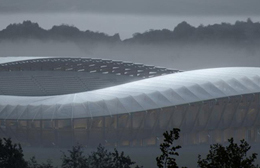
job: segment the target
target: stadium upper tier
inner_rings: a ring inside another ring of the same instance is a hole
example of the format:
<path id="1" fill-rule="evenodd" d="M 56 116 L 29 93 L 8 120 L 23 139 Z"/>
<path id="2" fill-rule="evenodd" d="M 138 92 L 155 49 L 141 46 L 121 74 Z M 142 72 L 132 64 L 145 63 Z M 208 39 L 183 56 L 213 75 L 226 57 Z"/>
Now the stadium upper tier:
<path id="1" fill-rule="evenodd" d="M 0 61 L 0 95 L 29 96 L 43 96 L 58 95 L 81 92 L 99 89 L 139 80 L 141 79 L 153 77 L 171 73 L 179 72 L 181 71 L 140 64 L 136 64 L 128 62 L 116 61 L 100 59 L 82 58 L 37 58 L 39 59 L 31 58 L 14 58 L 6 58 Z"/>
<path id="2" fill-rule="evenodd" d="M 260 68 L 232 67 L 234 68 L 220 68 L 196 70 L 170 74 L 141 80 L 124 84 L 96 90 L 70 94 L 53 96 L 44 96 L 36 97 L 10 96 L 0 95 L 0 119 L 13 119 L 22 120 L 27 119 L 31 120 L 46 119 L 56 119 L 81 118 L 113 115 L 143 111 L 192 103 L 227 97 L 256 93 L 260 93 Z"/>

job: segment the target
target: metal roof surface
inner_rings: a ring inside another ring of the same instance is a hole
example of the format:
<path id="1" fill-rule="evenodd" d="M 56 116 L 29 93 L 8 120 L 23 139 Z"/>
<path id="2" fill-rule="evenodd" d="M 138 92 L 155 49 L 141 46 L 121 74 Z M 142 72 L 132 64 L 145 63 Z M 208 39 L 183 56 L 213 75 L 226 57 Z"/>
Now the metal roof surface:
<path id="1" fill-rule="evenodd" d="M 0 59 L 0 95 L 27 96 L 45 96 L 60 95 L 83 92 L 100 89 L 130 82 L 167 74 L 180 72 L 181 71 L 166 68 L 120 61 L 109 60 L 88 58 L 72 58 L 66 57 L 62 58 L 60 57 L 44 58 L 30 57 L 32 58 L 24 57 L 26 58 L 21 57 L 13 58 L 8 57 L 4 61 Z"/>
<path id="2" fill-rule="evenodd" d="M 226 97 L 260 92 L 260 68 L 248 67 L 234 67 L 230 68 L 223 68 L 205 69 L 189 71 L 177 73 L 145 79 L 134 82 L 97 90 L 72 94 L 53 96 L 30 97 L 16 96 L 0 96 L 0 118 L 3 119 L 54 119 L 77 118 L 103 116 L 128 113 L 184 104 Z"/>

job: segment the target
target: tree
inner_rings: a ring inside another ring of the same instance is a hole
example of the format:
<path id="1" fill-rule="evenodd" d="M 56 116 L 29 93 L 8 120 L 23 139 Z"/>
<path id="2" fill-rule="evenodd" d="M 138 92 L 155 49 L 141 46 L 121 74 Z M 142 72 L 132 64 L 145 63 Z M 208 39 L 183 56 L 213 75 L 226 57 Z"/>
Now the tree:
<path id="1" fill-rule="evenodd" d="M 214 144 L 210 146 L 210 150 L 209 153 L 205 159 L 202 159 L 200 154 L 198 157 L 198 167 L 203 168 L 216 168 L 220 167 L 225 168 L 259 168 L 259 166 L 254 164 L 255 159 L 257 158 L 257 154 L 255 153 L 247 157 L 247 153 L 250 149 L 251 148 L 248 143 L 244 140 L 241 140 L 239 145 L 235 143 L 234 142 L 233 138 L 229 139 L 228 138 L 229 145 L 225 147 L 220 144 Z"/>
<path id="2" fill-rule="evenodd" d="M 124 152 L 119 153 L 116 148 L 115 148 L 113 153 L 111 153 L 112 157 L 113 165 L 112 167 L 117 168 L 130 168 L 131 165 L 135 164 L 135 162 L 133 162 L 129 156 L 125 156 L 124 153 Z"/>
<path id="3" fill-rule="evenodd" d="M 129 156 L 125 156 L 124 153 L 125 152 L 118 152 L 116 148 L 114 148 L 114 152 L 108 152 L 100 143 L 98 147 L 97 146 L 97 151 L 91 153 L 91 155 L 89 155 L 88 160 L 89 163 L 91 168 L 130 168 L 133 164 L 134 166 L 135 162 L 133 162 Z M 138 166 L 137 164 L 136 168 L 142 168 L 142 166 Z"/>
<path id="4" fill-rule="evenodd" d="M 180 145 L 174 146 L 174 141 L 178 140 L 179 136 L 180 129 L 176 128 L 172 128 L 174 129 L 169 132 L 167 131 L 163 133 L 164 138 L 164 142 L 161 144 L 160 145 L 160 149 L 162 153 L 161 155 L 156 158 L 158 168 L 178 168 L 176 161 L 177 160 L 173 157 L 175 156 L 179 156 L 178 152 L 176 150 L 181 148 L 181 146 Z"/>
<path id="5" fill-rule="evenodd" d="M 61 158 L 62 160 L 62 166 L 60 167 L 65 168 L 86 168 L 90 167 L 88 165 L 87 158 L 83 155 L 83 151 L 82 146 L 78 145 L 72 147 L 72 150 L 68 150 L 69 154 L 68 157 L 63 151 L 63 154 Z"/>
<path id="6" fill-rule="evenodd" d="M 28 168 L 54 168 L 53 164 L 52 166 L 52 161 L 48 159 L 46 162 L 46 163 L 39 164 L 36 160 L 35 156 L 33 156 L 28 162 Z"/>
<path id="7" fill-rule="evenodd" d="M 72 150 L 69 150 L 69 155 L 67 156 L 63 151 L 62 162 L 62 168 L 131 168 L 129 167 L 135 164 L 135 162 L 133 162 L 129 156 L 125 156 L 123 151 L 122 153 L 118 152 L 117 149 L 114 149 L 114 152 L 110 152 L 104 147 L 100 144 L 99 145 L 96 151 L 92 152 L 91 153 L 91 154 L 86 157 L 83 155 L 83 151 L 82 146 L 78 145 L 77 146 L 73 146 Z M 136 168 L 141 168 L 143 167 L 137 165 Z"/>
<path id="8" fill-rule="evenodd" d="M 39 165 L 39 168 L 55 168 L 52 164 L 52 160 L 49 159 L 45 162 L 47 163 L 43 163 Z"/>
<path id="9" fill-rule="evenodd" d="M 112 166 L 112 160 L 113 162 L 111 155 L 111 153 L 106 150 L 100 143 L 98 147 L 97 146 L 97 151 L 91 153 L 88 158 L 89 164 L 91 167 L 96 168 L 111 168 Z"/>
<path id="10" fill-rule="evenodd" d="M 33 158 L 32 156 L 28 162 L 28 168 L 39 168 L 39 166 L 40 166 L 36 160 L 35 156 L 33 156 Z"/>
<path id="11" fill-rule="evenodd" d="M 0 140 L 0 167 L 3 168 L 23 168 L 27 167 L 27 163 L 24 159 L 23 151 L 20 145 L 21 144 L 13 144 L 10 138 L 7 139 L 5 138 L 1 139 Z"/>

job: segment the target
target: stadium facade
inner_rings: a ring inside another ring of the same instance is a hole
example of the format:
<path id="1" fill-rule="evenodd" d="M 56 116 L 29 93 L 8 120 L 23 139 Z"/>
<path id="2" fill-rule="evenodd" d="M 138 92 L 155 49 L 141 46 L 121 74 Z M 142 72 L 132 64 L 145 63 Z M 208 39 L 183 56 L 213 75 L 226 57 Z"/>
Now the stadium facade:
<path id="1" fill-rule="evenodd" d="M 14 140 L 24 145 L 37 146 L 70 146 L 77 143 L 87 146 L 94 146 L 100 143 L 109 146 L 157 146 L 162 140 L 162 132 L 176 127 L 181 129 L 181 135 L 179 141 L 180 145 L 190 145 L 220 143 L 225 143 L 231 136 L 236 140 L 245 139 L 251 143 L 260 143 L 260 121 L 259 108 L 260 102 L 259 98 L 260 86 L 260 68 L 244 67 L 205 69 L 182 72 L 182 71 L 110 60 L 74 58 L 30 58 L 22 60 L 15 58 L 11 61 L 2 61 L 0 65 L 0 137 L 10 137 Z"/>

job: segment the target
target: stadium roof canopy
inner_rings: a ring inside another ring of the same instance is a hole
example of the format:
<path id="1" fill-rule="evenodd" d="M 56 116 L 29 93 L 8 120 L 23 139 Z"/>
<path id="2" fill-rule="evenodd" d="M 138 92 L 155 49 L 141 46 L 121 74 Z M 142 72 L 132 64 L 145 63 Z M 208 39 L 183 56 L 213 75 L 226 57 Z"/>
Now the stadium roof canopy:
<path id="1" fill-rule="evenodd" d="M 64 95 L 48 96 L 12 96 L 0 95 L 0 119 L 28 119 L 32 120 L 37 119 L 54 119 L 77 118 L 104 116 L 142 111 L 184 104 L 186 104 L 214 99 L 233 96 L 260 92 L 260 68 L 232 67 L 234 68 L 224 68 L 206 69 L 183 72 L 154 77 L 102 89 Z"/>
<path id="2" fill-rule="evenodd" d="M 0 61 L 0 95 L 29 96 L 44 96 L 57 95 L 82 92 L 99 89 L 117 85 L 139 80 L 171 73 L 180 72 L 179 70 L 175 70 L 164 68 L 128 62 L 116 61 L 100 59 L 82 58 L 33 58 L 17 58 L 6 58 Z"/>

